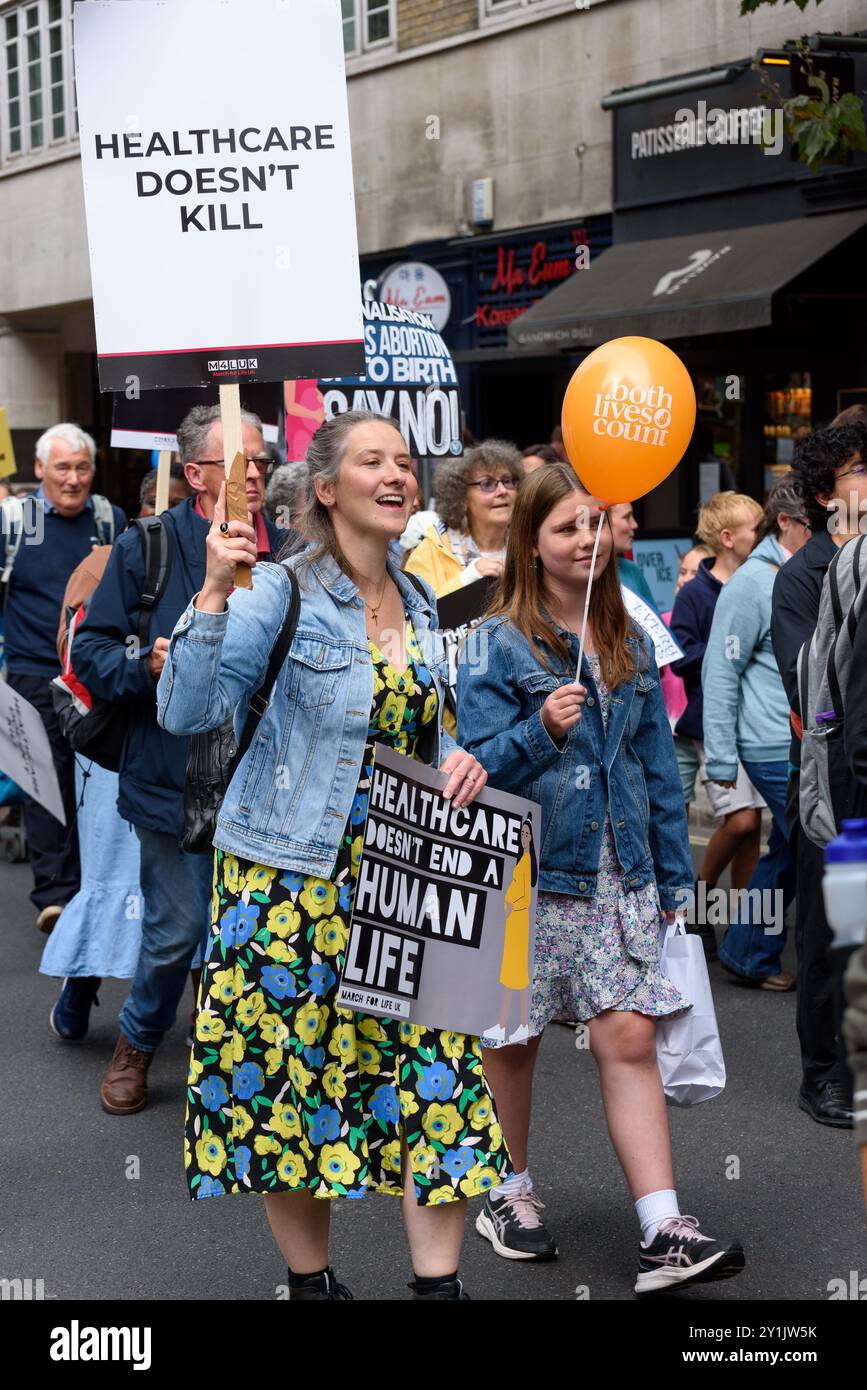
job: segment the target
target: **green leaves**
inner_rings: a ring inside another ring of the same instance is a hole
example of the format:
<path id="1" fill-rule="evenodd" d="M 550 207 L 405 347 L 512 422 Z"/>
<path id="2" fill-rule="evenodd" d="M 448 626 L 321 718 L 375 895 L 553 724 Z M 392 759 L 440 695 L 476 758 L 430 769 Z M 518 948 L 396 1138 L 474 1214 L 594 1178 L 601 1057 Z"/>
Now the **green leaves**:
<path id="1" fill-rule="evenodd" d="M 852 151 L 867 151 L 867 135 L 863 103 L 855 93 L 846 93 L 835 103 L 826 103 L 801 95 L 783 103 L 787 130 L 800 160 L 812 170 L 817 170 L 827 164 L 843 162 Z"/>
<path id="2" fill-rule="evenodd" d="M 743 16 L 754 12 L 764 5 L 776 5 L 779 0 L 741 0 L 740 14 Z M 807 7 L 809 0 L 783 0 L 783 3 L 794 3 L 802 13 Z M 817 5 L 822 3 L 822 0 L 815 0 Z"/>

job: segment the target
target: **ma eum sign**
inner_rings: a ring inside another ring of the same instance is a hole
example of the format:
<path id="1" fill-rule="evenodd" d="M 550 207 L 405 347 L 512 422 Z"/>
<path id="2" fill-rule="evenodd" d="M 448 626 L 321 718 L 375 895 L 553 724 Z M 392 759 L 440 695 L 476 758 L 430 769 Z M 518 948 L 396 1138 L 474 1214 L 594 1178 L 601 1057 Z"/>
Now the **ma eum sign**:
<path id="1" fill-rule="evenodd" d="M 237 131 L 202 128 L 151 134 L 146 143 L 141 133 L 95 134 L 96 159 L 208 158 L 218 160 L 226 154 L 275 155 L 275 160 L 252 165 L 246 163 L 173 168 L 168 170 L 140 169 L 136 171 L 137 198 L 155 198 L 164 192 L 177 198 L 195 198 L 224 194 L 266 192 L 272 185 L 291 193 L 300 164 L 281 161 L 281 155 L 290 155 L 299 150 L 334 151 L 333 125 L 292 125 L 285 132 L 274 126 L 266 131 L 250 126 Z M 228 203 L 182 203 L 178 205 L 182 232 L 261 230 L 265 224 L 255 221 L 250 203 L 245 201 L 235 213 L 236 221 L 232 221 Z"/>

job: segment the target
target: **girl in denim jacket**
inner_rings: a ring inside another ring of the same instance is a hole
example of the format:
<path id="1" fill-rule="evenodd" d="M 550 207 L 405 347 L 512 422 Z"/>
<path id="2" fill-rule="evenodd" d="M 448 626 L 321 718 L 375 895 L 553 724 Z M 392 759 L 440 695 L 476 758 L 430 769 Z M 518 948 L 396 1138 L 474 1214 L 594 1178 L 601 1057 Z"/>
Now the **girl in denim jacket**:
<path id="1" fill-rule="evenodd" d="M 636 1293 L 731 1276 L 745 1265 L 740 1243 L 704 1236 L 695 1218 L 681 1216 L 675 1190 L 666 1106 L 656 1056 L 655 1021 L 691 1007 L 658 968 L 660 917 L 671 920 L 693 884 L 687 826 L 669 725 L 650 641 L 627 617 L 615 569 L 610 526 L 604 520 L 594 573 L 581 684 L 575 682 L 580 630 L 600 509 L 566 465 L 550 465 L 524 482 L 514 510 L 502 585 L 474 650 L 487 656 L 474 667 L 462 656 L 458 680 L 458 736 L 483 763 L 494 786 L 541 802 L 543 819 L 530 1036 L 525 1044 L 497 1047 L 505 1035 L 500 1026 L 484 1037 L 485 1063 L 514 1167 L 504 1183 L 488 1197 L 476 1227 L 506 1259 L 554 1259 L 557 1247 L 543 1224 L 526 1163 L 534 1063 L 544 1027 L 554 1019 L 585 1023 L 599 1075 L 609 1133 L 632 1194 L 641 1230 Z"/>
<path id="2" fill-rule="evenodd" d="M 193 1198 L 250 1192 L 264 1195 L 271 1229 L 289 1267 L 289 1299 L 328 1301 L 350 1297 L 328 1266 L 329 1213 L 335 1198 L 363 1198 L 376 1190 L 401 1195 L 418 1299 L 466 1300 L 457 1272 L 467 1197 L 489 1191 L 507 1160 L 483 1072 L 478 1039 L 391 1019 L 368 1018 L 337 1006 L 336 997 L 347 941 L 376 743 L 434 762 L 450 776 L 443 793 L 458 807 L 470 803 L 487 780 L 479 763 L 442 732 L 443 651 L 434 637 L 436 608 L 389 559 L 389 545 L 406 527 L 418 486 L 405 445 L 392 421 L 355 411 L 321 425 L 307 452 L 310 486 L 304 532 L 315 544 L 287 561 L 299 581 L 300 609 L 295 636 L 256 735 L 231 781 L 217 823 L 212 927 L 202 978 L 188 1083 L 185 1158 Z M 236 563 L 256 564 L 255 534 L 249 525 L 226 521 L 223 497 L 208 538 L 206 582 L 176 626 L 158 691 L 159 719 L 173 734 L 189 734 L 217 726 L 245 705 L 261 682 L 288 607 L 289 580 L 283 566 L 257 567 L 252 591 L 231 592 Z"/>

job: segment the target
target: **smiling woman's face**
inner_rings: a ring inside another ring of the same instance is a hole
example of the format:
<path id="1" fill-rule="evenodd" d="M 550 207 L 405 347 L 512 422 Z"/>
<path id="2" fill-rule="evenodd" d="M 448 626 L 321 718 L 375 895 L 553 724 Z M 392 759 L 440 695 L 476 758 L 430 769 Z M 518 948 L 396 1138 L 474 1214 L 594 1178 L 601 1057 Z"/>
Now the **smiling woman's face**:
<path id="1" fill-rule="evenodd" d="M 590 576 L 592 555 L 601 509 L 596 498 L 577 490 L 560 500 L 550 511 L 540 526 L 534 553 L 540 557 L 545 573 L 557 583 L 571 587 L 585 584 Z M 610 560 L 613 545 L 610 526 L 603 519 L 593 577 L 598 578 Z"/>
<path id="2" fill-rule="evenodd" d="M 318 478 L 314 482 L 318 498 L 330 508 L 335 526 L 344 525 L 357 534 L 384 536 L 388 540 L 397 539 L 406 528 L 418 489 L 411 459 L 399 431 L 386 421 L 372 421 L 357 425 L 349 433 L 337 480 L 331 483 Z"/>

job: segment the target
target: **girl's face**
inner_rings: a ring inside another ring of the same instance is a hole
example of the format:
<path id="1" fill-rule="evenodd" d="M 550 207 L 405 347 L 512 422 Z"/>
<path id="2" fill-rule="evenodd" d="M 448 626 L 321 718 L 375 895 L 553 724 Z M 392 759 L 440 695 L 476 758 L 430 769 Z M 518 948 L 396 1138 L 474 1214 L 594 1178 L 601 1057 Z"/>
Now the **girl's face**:
<path id="1" fill-rule="evenodd" d="M 532 835 L 530 826 L 526 823 L 522 826 L 521 835 L 521 843 L 524 850 L 529 851 L 532 841 Z"/>
<path id="2" fill-rule="evenodd" d="M 682 557 L 676 582 L 675 593 L 679 592 L 685 584 L 695 578 L 702 560 L 705 556 L 705 552 L 694 547 Z"/>
<path id="3" fill-rule="evenodd" d="M 547 577 L 567 587 L 584 587 L 591 575 L 591 562 L 594 543 L 601 513 L 600 505 L 594 497 L 579 489 L 557 502 L 540 525 L 533 554 L 539 557 Z M 603 519 L 593 577 L 597 579 L 609 563 L 613 546 L 611 531 L 607 521 Z"/>
<path id="4" fill-rule="evenodd" d="M 379 535 L 390 541 L 399 537 L 406 528 L 418 488 L 410 457 L 399 431 L 384 420 L 357 425 L 349 432 L 337 482 L 315 481 L 317 495 L 323 503 L 331 508 L 334 521 L 339 520 L 358 534 Z"/>

